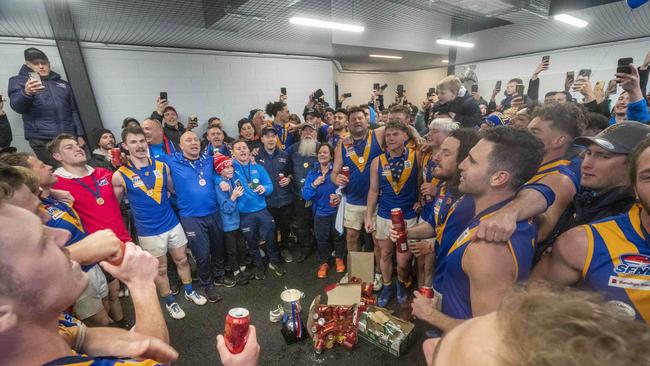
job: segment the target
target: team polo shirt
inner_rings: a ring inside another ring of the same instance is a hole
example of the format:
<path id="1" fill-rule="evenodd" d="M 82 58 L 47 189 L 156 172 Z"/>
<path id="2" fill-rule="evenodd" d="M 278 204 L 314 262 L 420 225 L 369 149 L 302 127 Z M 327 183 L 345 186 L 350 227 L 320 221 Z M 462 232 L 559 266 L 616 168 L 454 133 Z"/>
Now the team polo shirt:
<path id="1" fill-rule="evenodd" d="M 347 203 L 354 205 L 358 205 L 363 206 L 367 205 L 367 196 L 370 186 L 370 166 L 373 159 L 382 154 L 383 151 L 374 131 L 368 131 L 366 138 L 358 140 L 354 140 L 352 144 L 347 145 L 342 143 L 337 147 L 341 150 L 342 162 L 342 166 L 346 166 L 350 168 L 350 179 L 345 189 Z"/>
<path id="2" fill-rule="evenodd" d="M 267 206 L 266 199 L 272 195 L 274 190 L 273 184 L 267 172 L 261 164 L 255 164 L 250 162 L 243 164 L 236 160 L 233 160 L 234 175 L 233 179 L 236 184 L 241 184 L 244 190 L 242 196 L 237 199 L 238 209 L 240 213 L 254 213 L 266 209 Z M 266 189 L 262 195 L 254 191 L 257 185 L 262 185 Z"/>
<path id="3" fill-rule="evenodd" d="M 154 236 L 162 234 L 174 228 L 179 222 L 173 211 L 168 195 L 168 185 L 167 176 L 168 168 L 166 164 L 160 161 L 149 159 L 149 165 L 138 169 L 131 163 L 120 167 L 115 174 L 120 174 L 123 180 L 123 186 L 132 211 L 137 232 L 139 236 Z"/>
<path id="4" fill-rule="evenodd" d="M 642 208 L 638 205 L 634 205 L 628 212 L 586 225 L 581 226 L 587 232 L 588 244 L 587 257 L 582 272 L 582 286 L 590 290 L 603 293 L 608 304 L 623 316 L 650 323 L 650 236 L 646 231 L 641 223 L 640 215 Z"/>
<path id="5" fill-rule="evenodd" d="M 192 160 L 186 159 L 182 153 L 178 152 L 172 155 L 166 155 L 162 157 L 162 162 L 166 163 L 170 170 L 172 179 L 176 183 L 174 186 L 177 198 L 177 204 L 180 217 L 202 217 L 214 214 L 218 209 L 216 201 L 216 194 L 214 190 L 214 180 L 213 157 L 206 154 L 201 154 L 197 160 Z"/>
<path id="6" fill-rule="evenodd" d="M 506 200 L 487 208 L 473 218 L 470 223 L 449 249 L 446 258 L 446 266 L 439 287 L 435 289 L 442 295 L 442 313 L 457 319 L 468 319 L 473 317 L 470 293 L 470 280 L 463 267 L 463 258 L 466 250 L 472 243 L 471 239 L 481 220 L 490 216 L 497 210 L 505 205 L 510 200 Z M 525 281 L 528 277 L 532 267 L 536 241 L 537 228 L 533 220 L 518 222 L 514 233 L 507 244 L 512 257 L 515 270 L 515 281 Z"/>
<path id="7" fill-rule="evenodd" d="M 64 202 L 55 199 L 51 197 L 41 198 L 41 209 L 45 211 L 50 218 L 46 225 L 46 226 L 66 230 L 71 234 L 71 237 L 65 245 L 66 246 L 71 245 L 85 238 L 87 234 L 79 215 L 74 209 L 73 207 Z M 82 270 L 87 271 L 96 264 L 90 265 L 82 265 Z"/>
<path id="8" fill-rule="evenodd" d="M 269 122 L 268 126 L 271 126 L 275 130 L 277 143 L 276 145 L 279 149 L 284 150 L 291 146 L 295 141 L 294 135 L 288 131 L 289 123 L 280 124 L 272 123 L 274 122 Z"/>
<path id="9" fill-rule="evenodd" d="M 413 207 L 418 198 L 418 164 L 415 150 L 409 149 L 405 149 L 401 156 L 393 157 L 387 152 L 376 158 L 379 162 L 377 165 L 378 172 L 379 193 L 377 209 L 378 216 L 387 219 L 391 219 L 391 210 L 395 208 L 401 209 L 404 219 L 411 219 L 417 216 Z"/>
<path id="10" fill-rule="evenodd" d="M 113 173 L 109 170 L 102 168 L 94 168 L 87 166 L 88 175 L 83 177 L 77 177 L 68 172 L 63 168 L 57 169 L 54 173 L 57 177 L 59 181 L 51 188 L 67 191 L 69 191 L 74 198 L 74 207 L 80 218 L 88 234 L 105 229 L 111 229 L 120 240 L 125 241 L 130 241 L 132 240 L 124 224 L 120 209 L 120 206 L 113 191 L 111 180 Z"/>

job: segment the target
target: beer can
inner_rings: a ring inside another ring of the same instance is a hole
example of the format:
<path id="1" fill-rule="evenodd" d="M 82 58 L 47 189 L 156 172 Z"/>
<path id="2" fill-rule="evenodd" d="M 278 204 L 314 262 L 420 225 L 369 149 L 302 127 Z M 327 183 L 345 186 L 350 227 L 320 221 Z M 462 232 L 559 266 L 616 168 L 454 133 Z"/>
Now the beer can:
<path id="1" fill-rule="evenodd" d="M 338 206 L 337 199 L 337 194 L 330 194 L 329 197 L 330 198 L 329 203 L 330 207 L 334 207 Z"/>
<path id="2" fill-rule="evenodd" d="M 396 242 L 396 248 L 399 253 L 405 253 L 409 250 L 407 242 L 406 233 L 406 227 L 404 219 L 402 210 L 399 208 L 393 208 L 391 211 L 391 219 L 392 225 L 394 230 L 398 232 L 398 238 Z"/>
<path id="3" fill-rule="evenodd" d="M 282 173 L 279 173 L 278 176 L 278 181 L 280 181 L 286 176 Z"/>
<path id="4" fill-rule="evenodd" d="M 424 286 L 419 289 L 420 294 L 421 294 L 425 297 L 430 299 L 434 297 L 434 293 L 432 287 L 428 287 Z"/>
<path id="5" fill-rule="evenodd" d="M 314 349 L 314 350 L 316 354 L 322 354 L 323 351 L 325 347 L 325 340 L 323 339 L 318 339 L 315 344 Z"/>
<path id="6" fill-rule="evenodd" d="M 114 167 L 119 167 L 122 165 L 121 154 L 121 149 L 116 147 L 117 148 L 112 148 L 110 151 L 111 158 L 111 162 Z"/>
<path id="7" fill-rule="evenodd" d="M 252 180 L 252 185 L 251 187 L 254 191 L 259 185 L 259 179 L 255 178 L 253 179 Z"/>
<path id="8" fill-rule="evenodd" d="M 248 310 L 243 308 L 234 308 L 229 310 L 228 314 L 226 317 L 224 335 L 226 345 L 231 353 L 236 354 L 242 352 L 247 342 L 249 332 L 250 320 L 250 315 Z"/>
<path id="9" fill-rule="evenodd" d="M 350 175 L 350 168 L 347 166 L 343 166 L 341 170 L 341 174 L 342 174 L 347 178 L 349 179 Z"/>

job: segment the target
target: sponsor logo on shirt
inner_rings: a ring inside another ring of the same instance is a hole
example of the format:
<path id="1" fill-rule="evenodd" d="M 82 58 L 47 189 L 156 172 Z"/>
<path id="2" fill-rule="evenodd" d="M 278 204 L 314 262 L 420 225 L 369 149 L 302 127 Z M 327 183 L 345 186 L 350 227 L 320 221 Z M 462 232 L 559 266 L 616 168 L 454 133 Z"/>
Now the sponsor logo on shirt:
<path id="1" fill-rule="evenodd" d="M 106 178 L 102 178 L 98 181 L 98 185 L 101 186 L 107 186 L 109 183 L 107 179 Z"/>
<path id="2" fill-rule="evenodd" d="M 615 273 L 637 275 L 643 276 L 650 277 L 650 256 L 641 254 L 624 254 L 620 256 L 620 263 L 614 270 Z"/>

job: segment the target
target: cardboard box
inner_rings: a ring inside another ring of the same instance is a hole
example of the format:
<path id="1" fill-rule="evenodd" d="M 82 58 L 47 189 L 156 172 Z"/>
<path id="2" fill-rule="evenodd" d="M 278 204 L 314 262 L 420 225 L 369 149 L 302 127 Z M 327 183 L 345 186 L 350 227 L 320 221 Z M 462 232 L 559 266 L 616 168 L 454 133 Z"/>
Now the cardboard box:
<path id="1" fill-rule="evenodd" d="M 337 284 L 329 289 L 327 292 L 327 305 L 336 306 L 334 305 L 352 306 L 358 304 L 361 298 L 361 284 Z M 312 302 L 309 309 L 307 328 L 310 336 L 313 336 L 311 329 L 314 322 L 313 316 L 316 310 L 316 306 L 320 304 L 321 296 L 317 295 Z"/>
<path id="2" fill-rule="evenodd" d="M 360 278 L 364 282 L 369 283 L 373 283 L 374 279 L 374 252 L 363 252 L 349 251 L 348 254 L 348 279 L 353 277 Z"/>
<path id="3" fill-rule="evenodd" d="M 367 311 L 361 314 L 358 327 L 358 337 L 371 344 L 397 357 L 404 354 L 408 348 L 414 341 L 414 324 L 409 322 L 404 321 L 394 316 L 388 310 L 374 306 L 369 306 Z M 390 327 L 385 326 L 373 320 L 374 316 L 370 315 L 374 312 L 381 312 L 381 318 L 386 319 L 400 328 L 402 332 L 395 332 L 391 334 Z"/>

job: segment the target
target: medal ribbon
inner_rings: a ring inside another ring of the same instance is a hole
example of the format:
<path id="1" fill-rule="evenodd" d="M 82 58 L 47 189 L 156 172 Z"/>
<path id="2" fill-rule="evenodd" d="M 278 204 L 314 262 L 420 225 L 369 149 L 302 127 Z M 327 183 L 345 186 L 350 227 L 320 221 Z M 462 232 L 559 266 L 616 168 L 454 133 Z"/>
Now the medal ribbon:
<path id="1" fill-rule="evenodd" d="M 368 161 L 371 146 L 372 142 L 372 131 L 369 131 L 367 137 L 365 146 L 363 154 L 363 158 L 362 162 L 359 162 L 359 158 L 353 146 L 350 150 L 350 145 L 345 146 L 348 152 L 348 156 L 352 161 L 361 173 L 363 172 Z"/>
<path id="2" fill-rule="evenodd" d="M 392 173 L 391 173 L 390 177 L 385 177 L 389 181 L 396 195 L 400 195 L 399 194 L 409 178 L 414 165 L 415 155 L 414 150 L 407 149 L 407 160 L 411 164 L 405 164 L 401 175 L 400 176 L 399 181 L 395 182 Z M 380 155 L 380 161 L 383 168 L 388 165 L 387 153 Z"/>
<path id="3" fill-rule="evenodd" d="M 285 123 L 280 127 L 280 131 L 276 130 L 276 135 L 277 147 L 283 150 L 285 149 L 285 145 L 287 137 L 288 130 L 287 125 L 289 124 Z M 275 129 L 275 124 L 271 122 L 269 125 Z"/>
<path id="4" fill-rule="evenodd" d="M 143 184 L 136 186 L 134 183 L 133 186 L 141 190 L 159 204 L 161 203 L 162 195 L 162 189 L 164 178 L 163 174 L 164 172 L 163 170 L 164 166 L 162 162 L 156 161 L 155 164 L 154 171 L 157 171 L 161 174 L 154 174 L 155 179 L 155 183 L 153 188 L 149 188 L 146 184 L 146 182 L 141 178 L 142 174 L 137 175 L 133 170 L 136 170 L 140 173 L 142 172 L 142 169 L 136 168 L 133 164 L 129 164 L 129 166 L 123 166 L 117 169 L 133 183 L 137 176 Z M 149 158 L 149 164 L 152 165 L 152 162 Z M 149 191 L 153 192 L 149 195 Z"/>
<path id="5" fill-rule="evenodd" d="M 95 186 L 95 190 L 92 189 L 79 178 L 74 178 L 73 180 L 79 184 L 89 192 L 95 196 L 96 200 L 96 201 L 102 199 L 99 184 L 97 180 L 94 176 L 91 175 L 91 179 L 93 180 Z"/>

